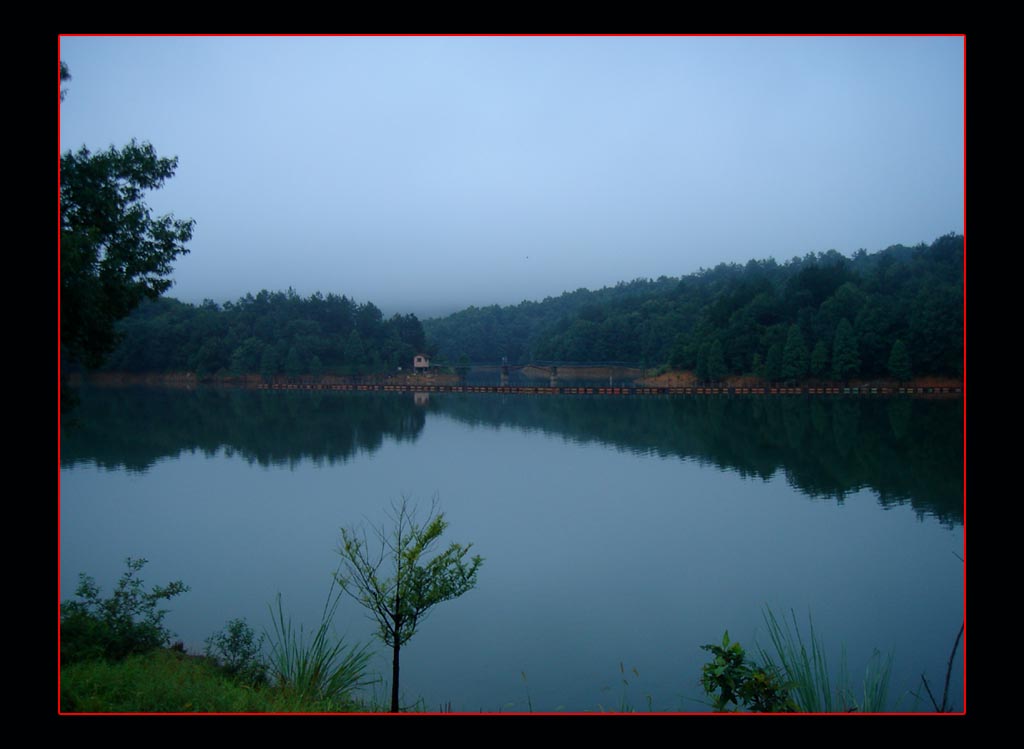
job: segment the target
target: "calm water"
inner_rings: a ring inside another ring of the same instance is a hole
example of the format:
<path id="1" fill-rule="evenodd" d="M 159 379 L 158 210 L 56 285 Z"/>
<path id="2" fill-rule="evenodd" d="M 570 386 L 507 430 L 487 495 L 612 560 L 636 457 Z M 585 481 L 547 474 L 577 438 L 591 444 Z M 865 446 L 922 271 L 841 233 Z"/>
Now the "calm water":
<path id="1" fill-rule="evenodd" d="M 761 610 L 794 611 L 802 625 L 810 612 L 836 667 L 844 644 L 851 674 L 861 674 L 874 648 L 895 654 L 892 707 L 913 710 L 921 672 L 938 685 L 963 614 L 962 418 L 960 401 L 692 397 L 625 398 L 309 393 L 131 388 L 88 390 L 62 438 L 61 505 L 61 595 L 71 596 L 80 571 L 89 573 L 109 593 L 129 555 L 149 558 L 144 577 L 150 585 L 182 578 L 192 590 L 171 603 L 166 623 L 194 651 L 231 618 L 244 617 L 258 629 L 269 626 L 268 604 L 279 593 L 296 620 L 316 623 L 338 561 L 339 526 L 382 521 L 390 502 L 404 494 L 427 503 L 436 494 L 450 524 L 446 540 L 468 542 L 486 559 L 475 590 L 435 608 L 402 654 L 402 686 L 407 702 L 470 711 L 618 709 L 623 702 L 643 710 L 706 711 L 698 679 L 707 655 L 699 645 L 720 641 L 725 629 L 749 649 L 767 640 Z M 347 599 L 339 608 L 338 631 L 352 640 L 368 639 L 373 630 L 362 609 Z M 375 668 L 389 676 L 390 657 L 379 643 Z M 962 706 L 960 654 L 950 689 Z"/>

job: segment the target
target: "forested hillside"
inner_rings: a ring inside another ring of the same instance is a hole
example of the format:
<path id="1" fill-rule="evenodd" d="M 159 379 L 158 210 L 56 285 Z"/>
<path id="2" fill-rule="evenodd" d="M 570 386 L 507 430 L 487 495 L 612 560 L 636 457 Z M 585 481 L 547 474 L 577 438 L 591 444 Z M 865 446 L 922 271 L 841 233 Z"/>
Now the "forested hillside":
<path id="1" fill-rule="evenodd" d="M 294 291 L 250 294 L 234 303 L 192 305 L 166 298 L 145 304 L 119 326 L 124 339 L 106 364 L 108 370 L 138 372 L 195 371 L 198 375 L 260 373 L 265 376 L 394 371 L 398 367 L 409 367 L 414 354 L 423 350 L 450 364 L 466 359 L 474 363 L 549 361 L 572 362 L 625 362 L 697 372 L 698 379 L 715 382 L 729 375 L 752 374 L 770 381 L 890 376 L 905 380 L 914 375 L 961 376 L 963 346 L 963 236 L 951 234 L 914 247 L 894 246 L 874 254 L 861 250 L 851 258 L 834 251 L 813 253 L 781 263 L 771 259 L 721 265 L 680 278 L 640 279 L 595 291 L 581 289 L 537 302 L 468 309 L 421 324 L 414 314 L 396 315 L 386 321 L 377 306 L 333 294 L 299 297 Z"/>
<path id="2" fill-rule="evenodd" d="M 411 366 L 413 356 L 424 349 L 424 331 L 415 315 L 396 315 L 386 321 L 378 308 L 370 302 L 359 304 L 344 296 L 315 294 L 305 299 L 290 290 L 286 292 L 260 292 L 220 306 L 211 301 L 195 306 L 165 297 L 143 305 L 119 326 L 124 338 L 106 363 L 106 370 L 132 372 L 195 371 L 200 378 L 211 375 L 260 373 L 265 376 L 333 373 L 350 374 Z"/>
<path id="3" fill-rule="evenodd" d="M 423 323 L 429 340 L 449 361 L 465 355 L 472 361 L 523 363 L 532 360 L 576 362 L 621 361 L 696 370 L 702 380 L 716 380 L 730 374 L 755 374 L 771 381 L 807 377 L 840 378 L 920 374 L 960 376 L 963 339 L 963 236 L 951 234 L 914 247 L 894 246 L 874 254 L 859 250 L 851 259 L 835 251 L 809 254 L 780 264 L 772 259 L 720 265 L 677 279 L 637 280 L 597 291 L 578 290 L 539 302 L 524 302 L 516 306 L 474 308 Z"/>

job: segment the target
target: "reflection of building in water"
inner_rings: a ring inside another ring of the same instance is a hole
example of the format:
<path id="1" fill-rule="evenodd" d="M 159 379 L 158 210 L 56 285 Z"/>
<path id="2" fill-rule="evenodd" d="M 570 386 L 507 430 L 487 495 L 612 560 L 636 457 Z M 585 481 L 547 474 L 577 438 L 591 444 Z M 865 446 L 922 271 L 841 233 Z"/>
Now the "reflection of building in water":
<path id="1" fill-rule="evenodd" d="M 427 405 L 429 401 L 429 393 L 423 392 L 414 392 L 414 403 L 417 405 Z"/>

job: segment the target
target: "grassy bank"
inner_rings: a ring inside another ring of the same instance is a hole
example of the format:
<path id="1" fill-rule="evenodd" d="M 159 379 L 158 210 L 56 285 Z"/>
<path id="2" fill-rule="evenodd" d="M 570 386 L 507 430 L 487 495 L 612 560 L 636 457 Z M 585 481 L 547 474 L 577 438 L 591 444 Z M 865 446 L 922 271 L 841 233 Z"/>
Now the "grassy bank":
<path id="1" fill-rule="evenodd" d="M 360 712 L 371 710 L 371 706 L 352 699 L 321 699 L 268 686 L 254 687 L 229 676 L 211 659 L 165 648 L 133 655 L 120 661 L 92 660 L 66 666 L 61 672 L 60 687 L 61 711 L 65 713 L 175 713 Z"/>

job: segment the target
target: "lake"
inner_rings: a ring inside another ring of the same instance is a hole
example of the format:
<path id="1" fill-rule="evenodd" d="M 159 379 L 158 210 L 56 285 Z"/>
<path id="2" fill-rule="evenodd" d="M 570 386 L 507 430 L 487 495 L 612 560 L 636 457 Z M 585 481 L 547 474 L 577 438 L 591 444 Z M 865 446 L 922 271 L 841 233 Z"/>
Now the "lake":
<path id="1" fill-rule="evenodd" d="M 202 651 L 204 640 L 233 618 L 244 617 L 258 630 L 271 626 L 268 607 L 278 593 L 295 620 L 315 627 L 337 565 L 340 526 L 381 524 L 392 502 L 406 495 L 427 507 L 435 495 L 450 524 L 443 541 L 468 542 L 485 558 L 475 590 L 435 608 L 402 652 L 402 703 L 459 711 L 709 710 L 700 682 L 701 665 L 711 657 L 699 646 L 720 641 L 725 630 L 751 652 L 768 643 L 762 611 L 794 615 L 805 630 L 810 615 L 836 672 L 844 649 L 854 684 L 876 649 L 894 656 L 890 709 L 925 710 L 928 700 L 915 701 L 922 672 L 939 691 L 964 610 L 962 401 L 955 399 L 716 396 L 621 397 L 308 392 L 136 388 L 87 388 L 61 433 L 61 597 L 70 598 L 83 571 L 109 593 L 129 556 L 149 559 L 142 576 L 149 586 L 181 578 L 192 590 L 168 603 L 167 625 L 190 650 Z M 347 640 L 368 642 L 374 630 L 361 607 L 346 598 L 338 609 L 337 629 Z M 961 648 L 950 686 L 958 710 L 963 705 Z M 390 653 L 378 642 L 374 669 L 390 679 Z"/>

